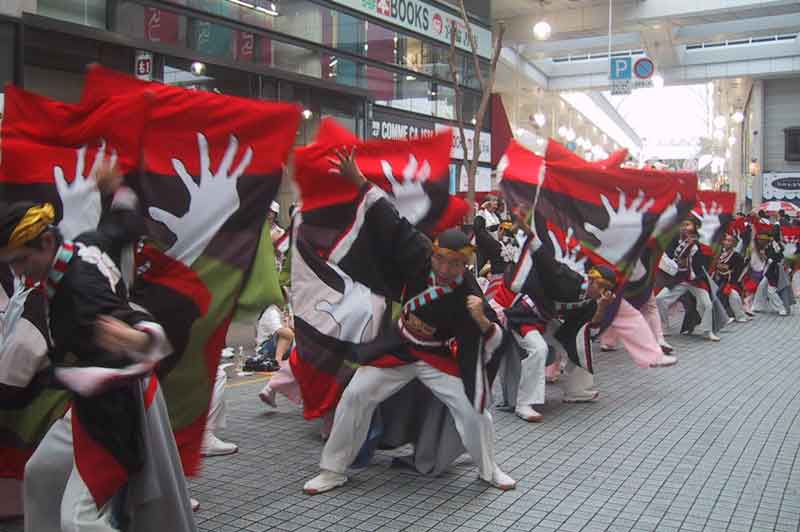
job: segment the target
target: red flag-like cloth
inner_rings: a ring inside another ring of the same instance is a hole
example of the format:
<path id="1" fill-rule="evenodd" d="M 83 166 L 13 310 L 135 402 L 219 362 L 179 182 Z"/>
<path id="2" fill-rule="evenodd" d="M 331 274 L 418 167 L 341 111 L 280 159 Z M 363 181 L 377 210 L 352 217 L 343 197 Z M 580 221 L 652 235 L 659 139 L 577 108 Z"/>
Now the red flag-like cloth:
<path id="1" fill-rule="evenodd" d="M 449 196 L 449 171 L 452 134 L 448 131 L 426 138 L 410 140 L 374 140 L 362 141 L 330 117 L 322 121 L 315 142 L 295 151 L 295 179 L 301 191 L 303 212 L 353 202 L 358 194 L 355 186 L 330 173 L 331 161 L 337 149 L 355 149 L 356 161 L 365 177 L 390 195 L 399 212 L 424 231 L 434 234 L 459 223 L 467 212 L 467 204 L 460 198 Z"/>
<path id="2" fill-rule="evenodd" d="M 119 169 L 128 177 L 137 171 L 141 155 L 144 128 L 151 106 L 151 99 L 145 94 L 121 95 L 88 104 L 73 105 L 52 100 L 9 85 L 5 90 L 5 110 L 2 125 L 2 161 L 0 165 L 0 197 L 7 202 L 26 200 L 53 203 L 57 212 L 57 222 L 67 238 L 74 238 L 78 233 L 97 228 L 101 213 L 101 199 L 91 176 L 100 164 L 115 159 Z M 0 476 L 22 478 L 25 462 L 55 420 L 66 410 L 68 397 L 64 392 L 45 389 L 36 394 L 27 406 L 0 410 Z M 38 332 L 46 337 L 49 326 L 46 322 L 43 299 L 29 296 L 23 316 L 32 323 Z M 114 454 L 104 451 L 105 464 L 117 464 Z"/>
<path id="3" fill-rule="evenodd" d="M 390 315 L 391 301 L 385 290 L 388 273 L 382 266 L 392 258 L 378 257 L 370 243 L 376 229 L 370 222 L 372 210 L 378 202 L 390 201 L 406 219 L 425 232 L 433 234 L 459 223 L 467 211 L 465 201 L 448 195 L 451 134 L 447 132 L 429 138 L 406 141 L 361 141 L 332 120 L 323 120 L 315 142 L 295 152 L 295 174 L 302 198 L 302 218 L 297 227 L 292 253 L 292 280 L 297 346 L 291 356 L 292 369 L 302 391 L 305 417 L 310 418 L 322 416 L 335 407 L 355 368 L 348 360 L 357 344 L 374 339 L 379 326 Z M 364 174 L 376 187 L 358 190 L 341 176 L 330 173 L 335 149 L 353 147 L 358 165 Z"/>
<path id="4" fill-rule="evenodd" d="M 143 139 L 143 171 L 129 183 L 137 191 L 153 237 L 171 261 L 144 261 L 155 268 L 138 279 L 133 298 L 155 315 L 164 326 L 176 353 L 162 365 L 160 375 L 171 421 L 187 475 L 197 472 L 200 447 L 222 346 L 239 297 L 251 271 L 269 206 L 276 195 L 300 119 L 298 105 L 259 101 L 141 81 L 96 65 L 88 72 L 83 98 L 85 102 L 103 101 L 115 94 L 151 94 L 154 104 Z M 211 299 L 206 309 L 198 307 L 198 302 L 206 301 L 206 292 Z M 178 272 L 180 281 L 168 272 Z"/>

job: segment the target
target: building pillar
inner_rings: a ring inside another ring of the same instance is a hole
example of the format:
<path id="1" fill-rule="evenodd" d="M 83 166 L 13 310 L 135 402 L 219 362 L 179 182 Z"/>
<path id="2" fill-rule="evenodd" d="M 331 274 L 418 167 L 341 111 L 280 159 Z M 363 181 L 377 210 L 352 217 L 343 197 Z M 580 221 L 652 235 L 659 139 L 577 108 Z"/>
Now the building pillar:
<path id="1" fill-rule="evenodd" d="M 757 170 L 756 175 L 752 177 L 752 199 L 754 208 L 760 205 L 763 201 L 763 177 L 765 160 L 764 155 L 764 121 L 765 103 L 764 84 L 762 80 L 754 80 L 750 102 L 750 113 L 749 130 L 744 133 L 750 135 L 751 146 L 750 161 L 747 162 L 748 171 L 751 160 L 756 160 Z"/>

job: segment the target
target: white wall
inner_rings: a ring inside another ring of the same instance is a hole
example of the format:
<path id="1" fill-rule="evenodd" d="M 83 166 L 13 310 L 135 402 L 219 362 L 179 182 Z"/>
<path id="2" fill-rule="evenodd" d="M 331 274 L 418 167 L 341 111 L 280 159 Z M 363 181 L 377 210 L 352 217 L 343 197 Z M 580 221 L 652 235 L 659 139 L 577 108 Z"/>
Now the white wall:
<path id="1" fill-rule="evenodd" d="M 800 171 L 800 162 L 789 162 L 784 160 L 785 148 L 784 129 L 790 127 L 800 127 L 800 78 L 764 80 L 765 110 L 765 118 L 762 132 L 764 145 L 764 172 L 795 172 Z"/>

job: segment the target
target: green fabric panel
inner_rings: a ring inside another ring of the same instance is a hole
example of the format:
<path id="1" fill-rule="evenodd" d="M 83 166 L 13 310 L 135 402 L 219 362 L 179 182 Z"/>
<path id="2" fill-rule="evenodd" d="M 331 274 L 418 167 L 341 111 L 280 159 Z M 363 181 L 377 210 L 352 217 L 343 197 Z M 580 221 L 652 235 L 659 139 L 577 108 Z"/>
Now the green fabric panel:
<path id="1" fill-rule="evenodd" d="M 62 390 L 45 390 L 36 397 L 33 402 L 23 409 L 15 410 L 0 410 L 0 432 L 8 431 L 13 433 L 22 441 L 32 446 L 38 444 L 55 421 L 65 413 L 69 399 L 69 392 Z"/>
<path id="2" fill-rule="evenodd" d="M 192 267 L 212 293 L 212 299 L 207 314 L 193 323 L 189 343 L 179 362 L 162 383 L 164 394 L 168 405 L 173 430 L 179 430 L 189 425 L 199 417 L 204 415 L 209 404 L 214 380 L 209 378 L 211 371 L 206 362 L 205 350 L 207 343 L 219 324 L 223 323 L 227 317 L 233 314 L 243 283 L 243 273 L 238 269 L 224 262 L 202 255 L 194 263 Z M 217 375 L 215 366 L 212 377 Z"/>
<path id="3" fill-rule="evenodd" d="M 260 314 L 264 309 L 273 304 L 282 307 L 285 303 L 280 287 L 279 275 L 277 271 L 274 247 L 270 235 L 271 226 L 268 222 L 264 222 L 253 267 L 246 282 L 243 290 L 239 298 L 234 320 L 238 322 L 251 322 L 257 319 Z"/>

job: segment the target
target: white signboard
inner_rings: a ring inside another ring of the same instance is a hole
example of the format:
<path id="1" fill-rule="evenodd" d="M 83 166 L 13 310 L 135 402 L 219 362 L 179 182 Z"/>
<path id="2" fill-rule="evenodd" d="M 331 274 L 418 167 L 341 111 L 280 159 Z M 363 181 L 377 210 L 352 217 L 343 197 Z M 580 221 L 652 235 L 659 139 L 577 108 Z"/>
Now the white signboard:
<path id="1" fill-rule="evenodd" d="M 451 32 L 455 27 L 456 35 L 456 46 L 467 51 L 472 51 L 465 27 L 461 18 L 439 8 L 423 0 L 332 0 L 336 3 L 383 20 L 389 23 L 442 42 L 449 45 L 451 40 Z M 478 54 L 487 59 L 491 58 L 492 48 L 492 35 L 490 31 L 484 28 L 478 27 L 473 24 L 472 28 L 477 44 Z"/>
<path id="2" fill-rule="evenodd" d="M 772 172 L 763 174 L 763 200 L 785 200 L 800 199 L 800 172 Z"/>
<path id="3" fill-rule="evenodd" d="M 463 150 L 461 146 L 461 137 L 458 128 L 443 124 L 436 124 L 435 128 L 436 134 L 447 129 L 451 129 L 453 134 L 453 141 L 451 151 L 451 159 L 463 160 Z M 491 163 L 491 134 L 483 131 L 480 136 L 480 147 L 479 162 Z M 467 143 L 468 153 L 471 160 L 473 157 L 474 130 L 465 128 L 464 132 Z"/>
<path id="4" fill-rule="evenodd" d="M 492 172 L 491 168 L 485 167 L 478 167 L 476 172 L 475 181 L 475 192 L 488 192 L 492 191 Z M 468 192 L 468 178 L 465 166 L 461 166 L 461 171 L 458 182 L 458 192 Z"/>

